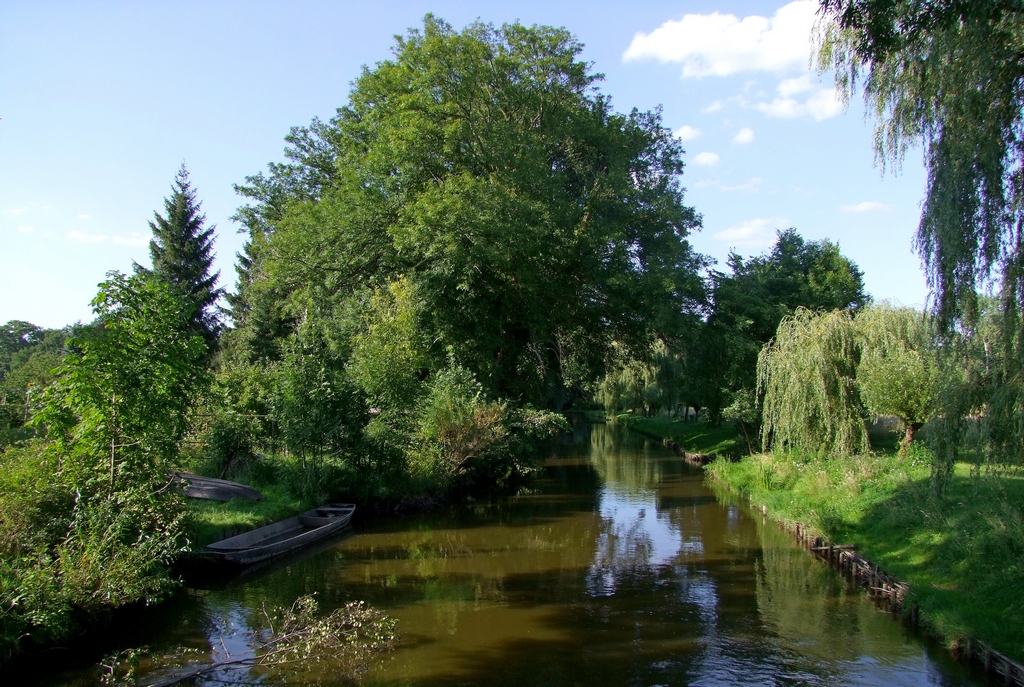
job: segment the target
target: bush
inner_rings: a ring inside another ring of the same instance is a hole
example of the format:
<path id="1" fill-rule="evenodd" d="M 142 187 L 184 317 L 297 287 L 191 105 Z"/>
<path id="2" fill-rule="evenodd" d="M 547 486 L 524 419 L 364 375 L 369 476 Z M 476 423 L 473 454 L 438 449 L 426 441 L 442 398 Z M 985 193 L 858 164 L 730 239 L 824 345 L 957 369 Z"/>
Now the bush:
<path id="1" fill-rule="evenodd" d="M 129 278 L 113 272 L 92 304 L 103 325 L 73 344 L 76 352 L 66 357 L 33 420 L 36 428 L 45 428 L 48 440 L 5 451 L 0 458 L 0 581 L 4 636 L 0 638 L 0 653 L 10 655 L 24 638 L 46 642 L 72 632 L 80 616 L 163 595 L 171 585 L 165 566 L 183 549 L 184 511 L 183 500 L 169 489 L 169 475 L 179 468 L 178 444 L 186 427 L 184 416 L 203 377 L 197 364 L 205 352 L 201 339 L 185 335 L 185 307 L 164 284 L 138 276 Z"/>
<path id="2" fill-rule="evenodd" d="M 0 456 L 0 647 L 0 659 L 10 658 L 25 639 L 39 643 L 58 639 L 74 631 L 85 617 L 131 602 L 160 598 L 174 586 L 165 567 L 184 548 L 184 507 L 178 498 L 168 494 L 155 495 L 133 491 L 121 492 L 108 499 L 85 499 L 77 485 L 61 480 L 66 475 L 48 445 L 40 441 L 21 448 L 10 448 Z"/>
<path id="3" fill-rule="evenodd" d="M 456 365 L 438 373 L 433 380 L 419 415 L 418 444 L 415 450 L 413 463 L 421 478 L 439 492 L 469 486 L 485 487 L 506 485 L 533 470 L 529 460 L 541 442 L 559 432 L 568 430 L 568 424 L 562 417 L 553 413 L 528 409 L 511 409 L 507 403 L 487 400 L 480 385 L 470 372 Z"/>

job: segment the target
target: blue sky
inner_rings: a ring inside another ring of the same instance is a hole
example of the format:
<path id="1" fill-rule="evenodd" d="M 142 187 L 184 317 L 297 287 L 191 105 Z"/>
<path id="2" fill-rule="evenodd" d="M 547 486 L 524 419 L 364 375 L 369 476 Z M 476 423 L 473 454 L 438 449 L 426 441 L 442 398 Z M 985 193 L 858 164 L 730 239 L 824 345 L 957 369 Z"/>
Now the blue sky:
<path id="1" fill-rule="evenodd" d="M 88 304 L 107 270 L 130 271 L 133 260 L 148 265 L 149 220 L 162 205 L 179 164 L 186 162 L 209 223 L 217 225 L 217 261 L 222 286 L 234 287 L 234 258 L 243 241 L 230 217 L 241 202 L 231 186 L 281 158 L 288 128 L 331 115 L 347 101 L 350 84 L 363 67 L 388 58 L 396 35 L 418 25 L 429 11 L 459 28 L 475 20 L 565 26 L 585 44 L 583 58 L 606 77 L 601 87 L 619 111 L 663 107 L 664 122 L 685 140 L 687 201 L 703 215 L 705 228 L 691 239 L 698 250 L 723 262 L 731 248 L 749 256 L 771 246 L 775 230 L 793 226 L 808 239 L 830 238 L 864 270 L 867 289 L 874 297 L 922 306 L 928 296 L 919 258 L 911 251 L 925 182 L 919 151 L 911 150 L 898 176 L 875 165 L 871 146 L 873 127 L 856 98 L 845 111 L 834 99 L 831 78 L 810 71 L 808 30 L 816 2 L 519 2 L 287 2 L 67 2 L 6 0 L 0 9 L 0 322 L 20 318 L 49 328 L 92 318 Z"/>

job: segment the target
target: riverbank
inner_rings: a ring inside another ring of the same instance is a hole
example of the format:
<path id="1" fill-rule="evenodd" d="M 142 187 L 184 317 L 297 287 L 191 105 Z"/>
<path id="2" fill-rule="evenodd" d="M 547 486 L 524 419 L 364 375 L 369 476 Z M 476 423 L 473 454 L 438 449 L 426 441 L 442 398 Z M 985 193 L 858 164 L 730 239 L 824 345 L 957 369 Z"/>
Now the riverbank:
<path id="1" fill-rule="evenodd" d="M 864 455 L 851 460 L 833 460 L 796 455 L 752 455 L 738 462 L 717 460 L 706 468 L 709 476 L 767 510 L 768 516 L 783 523 L 802 522 L 833 544 L 854 546 L 856 552 L 909 586 L 904 608 L 918 607 L 919 622 L 955 650 L 965 650 L 968 640 L 979 640 L 1018 661 L 1024 659 L 1024 516 L 1024 477 L 980 475 L 967 464 L 957 464 L 955 475 L 941 497 L 934 494 L 929 478 L 929 458 L 924 448 L 917 448 L 907 458 L 890 455 Z"/>
<path id="2" fill-rule="evenodd" d="M 311 498 L 298 495 L 281 485 L 260 484 L 259 488 L 264 498 L 259 501 L 236 499 L 227 502 L 195 500 L 189 502 L 191 545 L 194 551 L 209 543 L 293 516 L 318 505 Z"/>
<path id="3" fill-rule="evenodd" d="M 633 429 L 675 444 L 682 453 L 716 453 L 718 458 L 706 467 L 707 475 L 767 511 L 768 517 L 788 527 L 799 521 L 833 544 L 854 546 L 856 552 L 910 587 L 905 609 L 917 608 L 919 622 L 954 650 L 965 651 L 969 639 L 985 642 L 1018 662 L 1024 660 L 1024 508 L 1024 476 L 986 475 L 966 464 L 958 464 L 954 476 L 941 498 L 934 494 L 930 481 L 930 454 L 918 443 L 906 458 L 888 451 L 840 461 L 797 455 L 754 455 L 735 460 L 744 444 L 734 428 L 714 428 L 665 417 L 648 418 L 626 414 L 613 419 Z"/>

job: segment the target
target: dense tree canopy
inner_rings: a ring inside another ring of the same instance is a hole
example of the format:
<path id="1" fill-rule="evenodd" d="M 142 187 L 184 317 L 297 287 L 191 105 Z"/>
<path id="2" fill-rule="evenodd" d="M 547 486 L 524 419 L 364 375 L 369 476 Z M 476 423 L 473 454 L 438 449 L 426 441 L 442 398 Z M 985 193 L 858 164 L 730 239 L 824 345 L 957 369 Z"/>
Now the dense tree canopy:
<path id="1" fill-rule="evenodd" d="M 101 326 L 79 331 L 32 421 L 47 430 L 47 441 L 6 448 L 0 455 L 0 602 L 5 610 L 0 622 L 0 656 L 28 637 L 37 640 L 64 636 L 86 614 L 161 595 L 172 585 L 166 565 L 183 549 L 184 506 L 169 484 L 170 475 L 179 468 L 179 444 L 186 426 L 186 411 L 205 369 L 199 364 L 204 350 L 202 339 L 189 333 L 189 305 L 164 282 L 146 276 L 111 273 L 92 304 Z"/>
<path id="2" fill-rule="evenodd" d="M 81 324 L 51 331 L 23 321 L 11 321 L 0 328 L 0 449 L 13 442 L 31 436 L 33 432 L 26 424 L 45 389 L 53 379 L 55 370 L 61 362 L 65 351 L 65 343 L 69 337 L 79 333 L 85 328 Z"/>
<path id="3" fill-rule="evenodd" d="M 4 374 L 10 370 L 12 360 L 15 354 L 40 342 L 43 337 L 43 329 L 28 322 L 17 320 L 11 320 L 0 327 L 0 375 Z"/>
<path id="4" fill-rule="evenodd" d="M 789 448 L 847 456 L 865 451 L 869 447 L 865 421 L 869 417 L 896 417 L 905 430 L 902 451 L 908 448 L 916 430 L 936 416 L 943 382 L 957 378 L 957 374 L 942 373 L 942 350 L 931 318 L 927 313 L 882 302 L 853 313 L 842 310 L 815 313 L 804 308 L 783 319 L 773 340 L 761 350 L 758 361 L 758 385 L 763 397 L 763 436 L 765 445 L 777 449 Z"/>
<path id="5" fill-rule="evenodd" d="M 864 451 L 869 444 L 856 377 L 861 351 L 852 324 L 852 313 L 840 310 L 818 313 L 805 309 L 801 309 L 783 319 L 774 338 L 760 353 L 757 369 L 759 391 L 763 397 L 763 444 L 774 449 L 793 449 L 834 454 L 850 455 Z"/>
<path id="6" fill-rule="evenodd" d="M 866 409 L 875 417 L 891 416 L 899 420 L 905 432 L 902 448 L 904 452 L 913 440 L 915 434 L 936 412 L 942 380 L 939 352 L 933 319 L 927 314 L 910 308 L 900 308 L 885 304 L 879 304 L 858 314 L 855 325 L 863 350 L 857 373 L 857 380 Z"/>
<path id="7" fill-rule="evenodd" d="M 685 239 L 699 224 L 699 216 L 683 202 L 681 149 L 656 112 L 617 113 L 595 87 L 598 79 L 578 57 L 581 46 L 565 29 L 474 24 L 460 32 L 429 15 L 422 29 L 397 40 L 393 58 L 366 69 L 356 81 L 348 103 L 331 122 L 292 131 L 289 164 L 275 166 L 239 189 L 255 201 L 238 214 L 251 232 L 242 291 L 233 306 L 237 325 L 280 334 L 311 312 L 328 313 L 360 291 L 405 278 L 423 303 L 421 322 L 435 362 L 454 356 L 495 393 L 554 405 L 599 373 L 612 340 L 647 347 L 652 330 L 696 313 L 701 287 L 698 271 L 703 263 Z"/>

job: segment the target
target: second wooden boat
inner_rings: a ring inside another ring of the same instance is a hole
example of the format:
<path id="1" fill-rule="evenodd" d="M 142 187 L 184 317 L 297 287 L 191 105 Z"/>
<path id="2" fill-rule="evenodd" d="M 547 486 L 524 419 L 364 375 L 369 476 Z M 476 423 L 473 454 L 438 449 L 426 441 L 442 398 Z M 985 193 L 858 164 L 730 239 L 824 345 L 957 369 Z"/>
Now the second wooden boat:
<path id="1" fill-rule="evenodd" d="M 261 493 L 245 485 L 225 480 L 186 473 L 181 473 L 174 478 L 183 486 L 183 493 L 190 498 L 216 500 L 225 502 L 234 499 L 243 499 L 258 501 L 264 497 Z"/>
<path id="2" fill-rule="evenodd" d="M 218 559 L 239 565 L 250 565 L 300 549 L 343 529 L 351 522 L 355 509 L 354 504 L 328 504 L 305 512 L 297 516 L 207 545 L 204 552 Z"/>

